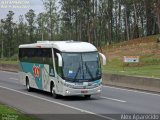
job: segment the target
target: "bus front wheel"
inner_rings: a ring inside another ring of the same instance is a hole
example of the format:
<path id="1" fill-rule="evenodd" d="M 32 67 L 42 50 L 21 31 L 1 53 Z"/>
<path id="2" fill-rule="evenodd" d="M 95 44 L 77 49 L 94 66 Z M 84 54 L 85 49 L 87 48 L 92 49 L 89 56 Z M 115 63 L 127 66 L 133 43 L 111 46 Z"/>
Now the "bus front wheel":
<path id="1" fill-rule="evenodd" d="M 84 97 L 88 99 L 92 96 L 90 95 L 85 95 Z"/>
<path id="2" fill-rule="evenodd" d="M 55 87 L 53 83 L 51 86 L 51 95 L 55 98 L 57 99 L 58 98 L 58 94 L 56 94 L 55 89 Z"/>
<path id="3" fill-rule="evenodd" d="M 29 84 L 29 80 L 30 79 L 26 78 L 26 87 L 28 92 L 32 91 L 31 90 L 30 83 Z"/>

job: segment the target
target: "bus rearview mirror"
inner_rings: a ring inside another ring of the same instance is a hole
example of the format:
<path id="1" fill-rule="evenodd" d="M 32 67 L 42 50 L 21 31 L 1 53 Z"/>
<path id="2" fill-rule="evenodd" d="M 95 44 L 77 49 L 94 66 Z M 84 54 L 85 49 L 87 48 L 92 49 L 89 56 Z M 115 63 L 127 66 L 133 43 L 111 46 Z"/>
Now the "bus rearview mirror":
<path id="1" fill-rule="evenodd" d="M 58 53 L 55 54 L 58 56 L 58 66 L 61 67 L 62 67 L 62 56 Z"/>
<path id="2" fill-rule="evenodd" d="M 102 58 L 102 64 L 105 65 L 106 65 L 106 58 L 104 54 L 100 53 L 99 54 Z"/>

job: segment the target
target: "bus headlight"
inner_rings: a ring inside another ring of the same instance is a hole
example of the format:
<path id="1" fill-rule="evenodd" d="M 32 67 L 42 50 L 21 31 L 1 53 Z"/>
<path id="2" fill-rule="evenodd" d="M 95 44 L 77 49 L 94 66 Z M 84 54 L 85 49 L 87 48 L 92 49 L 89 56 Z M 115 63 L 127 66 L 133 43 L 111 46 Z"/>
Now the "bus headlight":
<path id="1" fill-rule="evenodd" d="M 101 92 L 101 89 L 98 89 L 97 91 L 98 93 Z"/>
<path id="2" fill-rule="evenodd" d="M 66 93 L 69 94 L 70 94 L 70 91 L 66 90 Z"/>

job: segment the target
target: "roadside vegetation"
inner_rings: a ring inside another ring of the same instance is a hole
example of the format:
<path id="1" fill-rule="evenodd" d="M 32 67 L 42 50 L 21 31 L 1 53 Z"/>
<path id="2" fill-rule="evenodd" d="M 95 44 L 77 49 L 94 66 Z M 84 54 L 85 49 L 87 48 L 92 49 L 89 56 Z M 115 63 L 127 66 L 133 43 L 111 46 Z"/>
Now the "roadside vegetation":
<path id="1" fill-rule="evenodd" d="M 160 43 L 157 43 L 157 39 L 160 35 L 152 35 L 154 36 L 145 37 L 131 40 L 112 45 L 107 46 L 107 45 L 102 48 L 103 53 L 106 55 L 107 59 L 107 63 L 104 67 L 103 65 L 103 73 L 119 74 L 123 75 L 127 75 L 138 76 L 147 77 L 160 78 Z M 139 56 L 140 58 L 140 62 L 138 63 L 124 63 L 123 61 L 123 57 L 125 56 Z M 17 56 L 14 57 L 9 59 L 8 58 L 4 59 L 0 59 L 0 64 L 18 64 Z"/>
<path id="2" fill-rule="evenodd" d="M 0 64 L 14 64 L 12 65 L 17 64 L 18 64 L 18 61 L 16 60 L 10 60 L 4 59 L 0 59 Z"/>
<path id="3" fill-rule="evenodd" d="M 113 45 L 103 47 L 103 51 L 105 54 L 107 58 L 107 65 L 103 67 L 103 72 L 106 73 L 121 74 L 125 75 L 142 76 L 152 77 L 156 78 L 160 78 L 160 43 L 157 43 L 157 37 L 158 39 L 159 35 L 152 35 L 154 36 L 145 37 L 131 40 Z M 139 56 L 140 58 L 140 62 L 138 63 L 124 63 L 123 61 L 123 57 L 125 56 Z"/>
<path id="4" fill-rule="evenodd" d="M 10 119 L 15 120 L 36 120 L 36 119 L 30 116 L 25 115 L 14 109 L 2 104 L 0 104 L 0 120 L 2 119 L 3 120 L 12 120 Z"/>
<path id="5" fill-rule="evenodd" d="M 0 64 L 18 64 L 18 54 L 16 54 L 11 57 L 5 57 L 3 58 L 4 59 L 0 58 Z"/>

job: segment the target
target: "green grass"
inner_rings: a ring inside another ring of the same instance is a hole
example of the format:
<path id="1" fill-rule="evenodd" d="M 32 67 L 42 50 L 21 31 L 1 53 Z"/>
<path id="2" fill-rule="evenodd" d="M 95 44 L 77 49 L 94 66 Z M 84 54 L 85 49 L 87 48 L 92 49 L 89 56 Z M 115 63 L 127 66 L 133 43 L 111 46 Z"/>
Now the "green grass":
<path id="1" fill-rule="evenodd" d="M 155 63 L 155 61 L 154 59 L 152 63 L 153 63 L 152 65 L 151 62 L 148 64 L 143 63 L 141 66 L 141 62 L 139 66 L 138 64 L 136 65 L 130 65 L 133 63 L 129 63 L 131 64 L 127 66 L 128 65 L 124 65 L 124 63 L 117 59 L 113 59 L 115 60 L 110 61 L 109 60 L 105 66 L 103 66 L 103 73 L 110 73 L 115 74 L 126 75 L 139 76 L 143 76 L 156 78 L 160 78 L 160 64 L 156 62 L 158 64 L 153 64 Z M 146 60 L 147 62 L 152 60 Z"/>
<path id="2" fill-rule="evenodd" d="M 154 36 L 149 36 L 136 39 L 123 42 L 103 47 L 103 52 L 106 56 L 108 61 L 106 66 L 103 67 L 103 72 L 106 73 L 118 74 L 136 76 L 143 76 L 149 77 L 160 78 L 160 43 L 155 42 L 160 35 L 152 35 Z M 123 61 L 123 57 L 125 56 L 139 56 L 140 58 L 140 63 L 138 64 L 131 63 L 129 64 L 124 64 Z"/>
<path id="3" fill-rule="evenodd" d="M 7 118 L 5 119 L 19 120 L 38 120 L 30 116 L 25 115 L 21 113 L 16 110 L 5 105 L 0 104 L 0 120 L 3 119 Z"/>
<path id="4" fill-rule="evenodd" d="M 12 65 L 17 64 L 18 64 L 18 61 L 6 60 L 0 60 L 0 64 L 14 64 Z"/>

